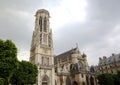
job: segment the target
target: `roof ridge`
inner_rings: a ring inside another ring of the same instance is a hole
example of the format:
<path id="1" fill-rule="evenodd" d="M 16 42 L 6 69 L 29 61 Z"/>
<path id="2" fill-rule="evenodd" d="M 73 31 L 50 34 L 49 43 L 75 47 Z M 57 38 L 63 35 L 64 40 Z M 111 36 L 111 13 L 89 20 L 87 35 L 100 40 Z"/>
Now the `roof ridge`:
<path id="1" fill-rule="evenodd" d="M 76 47 L 74 48 L 73 48 L 70 50 L 64 52 L 56 56 L 56 57 L 62 55 L 66 53 L 68 53 L 78 48 Z"/>

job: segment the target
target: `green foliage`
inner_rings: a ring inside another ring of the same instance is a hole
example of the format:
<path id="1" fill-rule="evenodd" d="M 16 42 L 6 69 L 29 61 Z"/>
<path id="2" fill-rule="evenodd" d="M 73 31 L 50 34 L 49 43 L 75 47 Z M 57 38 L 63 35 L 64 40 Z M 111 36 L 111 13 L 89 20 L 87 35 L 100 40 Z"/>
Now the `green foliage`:
<path id="1" fill-rule="evenodd" d="M 100 85 L 120 85 L 120 71 L 118 71 L 117 74 L 113 74 L 107 73 L 101 74 L 97 76 L 98 82 Z"/>
<path id="2" fill-rule="evenodd" d="M 37 66 L 32 64 L 31 63 L 26 61 L 21 61 L 23 62 L 19 62 L 19 67 L 14 74 L 11 81 L 11 84 L 19 85 L 28 84 L 32 84 L 36 83 L 38 70 L 37 71 Z"/>
<path id="3" fill-rule="evenodd" d="M 118 71 L 117 74 L 114 75 L 114 79 L 115 85 L 120 85 L 120 71 Z"/>
<path id="4" fill-rule="evenodd" d="M 114 80 L 113 75 L 108 73 L 105 73 L 97 76 L 99 82 L 97 82 L 101 85 L 114 85 Z"/>
<path id="5" fill-rule="evenodd" d="M 17 68 L 18 66 L 17 53 L 17 49 L 15 45 L 11 40 L 7 40 L 5 41 L 0 39 L 0 78 L 1 78 L 5 80 L 4 85 L 8 85 L 9 82 L 13 74 Z"/>
<path id="6" fill-rule="evenodd" d="M 0 85 L 4 85 L 4 79 L 2 78 L 0 78 Z"/>

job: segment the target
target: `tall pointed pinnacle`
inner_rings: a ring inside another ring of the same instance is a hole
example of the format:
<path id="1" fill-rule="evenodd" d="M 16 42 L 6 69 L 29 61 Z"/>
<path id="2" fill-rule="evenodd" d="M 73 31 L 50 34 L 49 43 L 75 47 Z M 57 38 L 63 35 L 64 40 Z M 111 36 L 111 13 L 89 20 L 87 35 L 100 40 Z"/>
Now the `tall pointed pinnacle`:
<path id="1" fill-rule="evenodd" d="M 78 43 L 76 43 L 76 48 L 78 48 Z"/>

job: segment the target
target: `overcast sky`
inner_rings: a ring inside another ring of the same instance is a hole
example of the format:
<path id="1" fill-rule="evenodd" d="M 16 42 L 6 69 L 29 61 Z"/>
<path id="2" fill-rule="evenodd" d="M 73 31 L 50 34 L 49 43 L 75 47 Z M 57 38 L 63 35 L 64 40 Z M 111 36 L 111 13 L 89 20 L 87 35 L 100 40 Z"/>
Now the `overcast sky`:
<path id="1" fill-rule="evenodd" d="M 54 54 L 57 55 L 71 49 L 72 48 L 76 47 L 76 43 L 78 43 L 81 53 L 84 53 L 83 52 L 87 54 L 88 63 L 91 65 L 97 65 L 98 63 L 99 57 L 105 56 L 109 56 L 113 53 L 117 53 L 116 54 L 120 53 L 120 0 L 0 0 L 0 38 L 5 39 L 3 40 L 10 39 L 15 43 L 18 48 L 18 59 L 21 60 L 29 60 L 30 48 L 32 36 L 32 33 L 34 29 L 35 25 L 35 14 L 38 9 L 47 9 L 50 13 L 51 18 L 50 19 L 50 28 L 52 29 L 53 33 L 54 50 Z"/>

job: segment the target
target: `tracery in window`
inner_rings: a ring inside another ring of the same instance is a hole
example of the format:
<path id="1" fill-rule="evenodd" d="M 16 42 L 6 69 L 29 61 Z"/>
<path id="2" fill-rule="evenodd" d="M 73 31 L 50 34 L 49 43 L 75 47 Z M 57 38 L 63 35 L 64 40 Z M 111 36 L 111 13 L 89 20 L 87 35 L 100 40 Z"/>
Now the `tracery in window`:
<path id="1" fill-rule="evenodd" d="M 42 33 L 42 17 L 40 15 L 39 22 L 40 30 Z"/>
<path id="2" fill-rule="evenodd" d="M 42 80 L 42 85 L 49 85 L 49 77 L 46 75 L 45 75 Z"/>
<path id="3" fill-rule="evenodd" d="M 40 44 L 42 40 L 42 34 L 40 34 Z"/>
<path id="4" fill-rule="evenodd" d="M 83 67 L 83 65 L 80 61 L 78 64 L 78 68 L 80 71 Z"/>
<path id="5" fill-rule="evenodd" d="M 48 31 L 47 30 L 47 21 L 45 16 L 44 21 L 44 32 Z"/>

